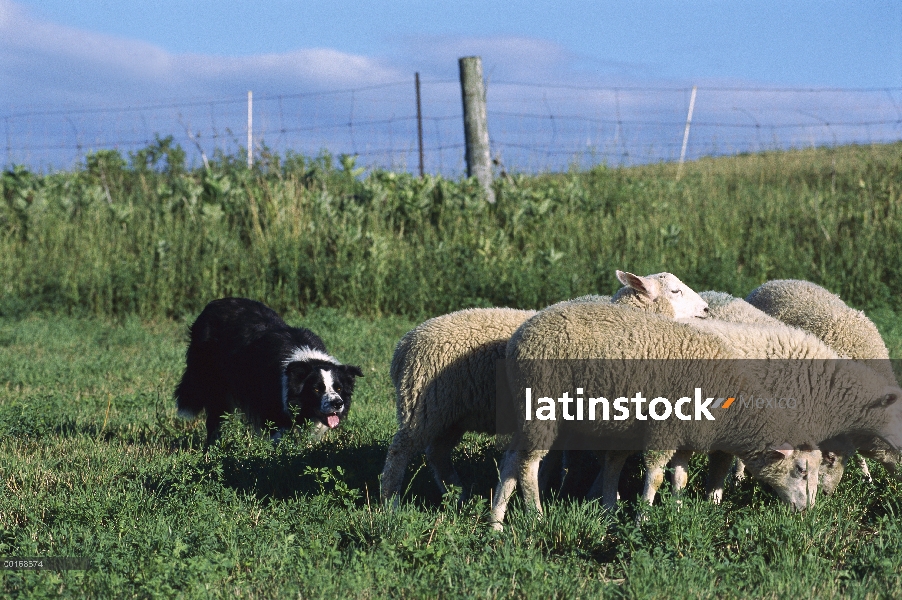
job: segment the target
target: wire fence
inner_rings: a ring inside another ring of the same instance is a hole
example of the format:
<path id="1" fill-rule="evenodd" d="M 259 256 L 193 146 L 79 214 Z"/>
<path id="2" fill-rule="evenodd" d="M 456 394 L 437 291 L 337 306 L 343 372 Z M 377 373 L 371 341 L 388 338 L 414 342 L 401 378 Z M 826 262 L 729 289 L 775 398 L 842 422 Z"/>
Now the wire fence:
<path id="1" fill-rule="evenodd" d="M 679 159 L 691 88 L 614 87 L 606 88 L 489 81 L 487 87 L 488 122 L 493 158 L 507 171 L 538 172 L 604 164 L 626 165 Z M 902 88 L 859 89 L 702 87 L 698 88 L 686 159 L 776 149 L 894 142 L 902 139 Z M 19 164 L 41 171 L 73 168 L 89 152 L 113 148 L 126 155 L 154 143 L 156 137 L 172 136 L 188 153 L 190 164 L 198 166 L 204 156 L 245 154 L 247 142 L 247 97 L 198 99 L 134 106 L 72 107 L 45 111 L 11 110 L 4 116 L 7 166 Z M 358 155 L 359 166 L 416 172 L 418 165 L 416 98 L 413 79 L 347 90 L 273 95 L 253 95 L 253 153 L 265 151 L 313 156 L 322 153 Z M 425 171 L 455 178 L 466 171 L 459 81 L 421 81 Z"/>

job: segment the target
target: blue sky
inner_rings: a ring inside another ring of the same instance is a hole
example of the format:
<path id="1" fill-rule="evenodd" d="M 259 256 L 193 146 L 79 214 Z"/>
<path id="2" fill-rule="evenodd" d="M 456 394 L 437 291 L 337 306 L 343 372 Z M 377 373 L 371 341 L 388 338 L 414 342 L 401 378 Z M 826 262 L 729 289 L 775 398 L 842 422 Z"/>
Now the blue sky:
<path id="1" fill-rule="evenodd" d="M 455 64 L 439 65 L 429 47 L 450 46 L 462 53 L 485 51 L 486 66 L 506 71 L 510 60 L 530 61 L 528 41 L 556 54 L 555 68 L 598 77 L 613 76 L 687 81 L 721 79 L 784 86 L 876 87 L 902 86 L 902 2 L 879 0 L 860 2 L 770 0 L 718 1 L 538 1 L 474 2 L 350 1 L 308 2 L 273 0 L 258 3 L 230 0 L 145 0 L 141 2 L 109 0 L 21 0 L 14 4 L 37 20 L 149 44 L 171 54 L 194 54 L 224 57 L 283 54 L 305 49 L 330 49 L 443 76 L 454 75 Z M 492 45 L 518 39 L 525 44 L 520 55 L 491 56 Z M 422 65 L 417 59 L 425 49 Z"/>
<path id="2" fill-rule="evenodd" d="M 500 85 L 513 82 L 594 87 L 752 87 L 902 88 L 902 2 L 878 0 L 862 2 L 759 0 L 704 2 L 675 1 L 437 2 L 334 0 L 327 2 L 185 0 L 0 0 L 0 112 L 7 116 L 48 110 L 76 111 L 81 109 L 241 97 L 250 89 L 261 96 L 348 89 L 411 80 L 415 70 L 428 82 L 450 81 L 449 87 L 424 87 L 427 113 L 437 117 L 461 109 L 452 83 L 457 77 L 457 57 L 480 54 L 489 84 L 489 110 L 575 114 L 605 122 L 624 119 L 631 107 L 640 115 L 666 113 L 668 143 L 675 122 L 685 118 L 687 93 L 675 93 L 663 110 L 658 96 L 579 97 L 563 92 L 513 90 Z M 837 122 L 845 109 L 863 111 L 857 120 L 882 120 L 902 106 L 902 96 L 859 98 L 794 97 L 787 100 L 735 94 L 716 98 L 703 89 L 698 102 L 699 118 L 722 122 L 726 114 L 756 125 L 777 114 L 810 115 L 814 122 Z M 37 117 L 13 117 L 7 128 L 8 146 L 45 144 L 63 128 L 73 131 L 80 147 L 107 143 L 127 134 L 91 131 L 90 119 L 69 119 L 66 124 L 42 124 Z M 300 110 L 316 124 L 328 123 L 330 111 L 342 119 L 394 98 L 392 89 L 371 98 L 353 97 L 348 106 L 332 99 L 311 110 L 309 102 Z M 233 115 L 176 116 L 213 131 L 225 120 L 236 130 L 240 106 Z M 117 114 L 115 127 L 145 136 L 159 125 L 145 114 L 140 128 Z M 275 123 L 274 108 L 260 105 L 261 122 Z M 622 141 L 619 122 L 614 133 L 599 131 L 598 136 Z M 407 87 L 397 91 L 398 103 L 409 104 Z M 809 130 L 795 137 L 819 143 Z M 589 146 L 597 143 L 593 135 L 578 133 Z M 371 116 L 399 118 L 395 109 Z M 530 129 L 529 123 L 494 127 Z M 761 128 L 754 132 L 763 147 Z"/>

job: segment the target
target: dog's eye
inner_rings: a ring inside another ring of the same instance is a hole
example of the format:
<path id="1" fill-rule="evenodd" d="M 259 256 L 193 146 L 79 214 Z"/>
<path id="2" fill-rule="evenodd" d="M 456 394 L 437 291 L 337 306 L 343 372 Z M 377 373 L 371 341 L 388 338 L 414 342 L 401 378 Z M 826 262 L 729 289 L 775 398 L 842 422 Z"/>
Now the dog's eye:
<path id="1" fill-rule="evenodd" d="M 340 385 L 336 385 L 335 384 L 334 389 L 336 392 L 340 392 L 342 388 L 341 387 Z"/>

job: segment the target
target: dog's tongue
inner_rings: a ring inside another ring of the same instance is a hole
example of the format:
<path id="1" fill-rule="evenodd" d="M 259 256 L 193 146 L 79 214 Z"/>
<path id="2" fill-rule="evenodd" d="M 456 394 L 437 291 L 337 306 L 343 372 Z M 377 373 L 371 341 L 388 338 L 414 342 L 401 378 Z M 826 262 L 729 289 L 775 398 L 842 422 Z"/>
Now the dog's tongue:
<path id="1" fill-rule="evenodd" d="M 339 419 L 338 415 L 328 415 L 326 419 L 328 428 L 333 428 L 337 427 L 339 423 Z"/>

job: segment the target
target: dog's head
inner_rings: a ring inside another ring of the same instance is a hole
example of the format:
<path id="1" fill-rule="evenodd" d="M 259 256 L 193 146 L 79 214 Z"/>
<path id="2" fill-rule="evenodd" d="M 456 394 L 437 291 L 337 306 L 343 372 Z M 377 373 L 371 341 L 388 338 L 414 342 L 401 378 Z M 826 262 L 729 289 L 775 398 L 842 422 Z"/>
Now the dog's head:
<path id="1" fill-rule="evenodd" d="M 298 423 L 311 420 L 331 429 L 336 427 L 348 414 L 356 376 L 361 378 L 363 374 L 359 366 L 345 365 L 319 360 L 306 360 L 287 363 L 285 370 L 283 400 L 286 410 L 295 414 Z"/>

